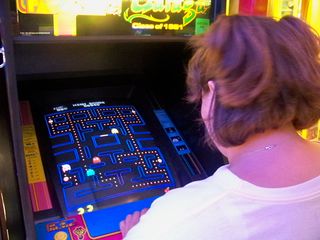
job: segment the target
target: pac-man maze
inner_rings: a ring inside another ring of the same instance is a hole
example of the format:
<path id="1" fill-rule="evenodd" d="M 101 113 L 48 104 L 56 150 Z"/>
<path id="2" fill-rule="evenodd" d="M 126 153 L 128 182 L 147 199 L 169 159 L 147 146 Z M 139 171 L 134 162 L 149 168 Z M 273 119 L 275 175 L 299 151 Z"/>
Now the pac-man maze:
<path id="1" fill-rule="evenodd" d="M 102 208 L 110 205 L 109 200 L 156 189 L 162 190 L 175 185 L 174 179 L 163 155 L 142 117 L 133 105 L 100 105 L 98 106 L 81 106 L 76 108 L 60 110 L 44 115 L 52 150 L 52 160 L 56 168 L 53 173 L 56 177 L 55 186 L 60 199 L 63 210 L 69 215 L 80 214 L 93 211 L 97 208 Z"/>

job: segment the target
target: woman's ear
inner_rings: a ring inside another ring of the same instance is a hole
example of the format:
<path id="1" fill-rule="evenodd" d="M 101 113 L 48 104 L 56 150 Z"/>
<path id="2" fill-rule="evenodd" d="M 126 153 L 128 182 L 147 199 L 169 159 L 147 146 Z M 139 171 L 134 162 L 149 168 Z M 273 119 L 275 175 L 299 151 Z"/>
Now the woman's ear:
<path id="1" fill-rule="evenodd" d="M 211 93 L 214 93 L 215 87 L 215 83 L 212 81 L 208 81 L 208 86 Z"/>

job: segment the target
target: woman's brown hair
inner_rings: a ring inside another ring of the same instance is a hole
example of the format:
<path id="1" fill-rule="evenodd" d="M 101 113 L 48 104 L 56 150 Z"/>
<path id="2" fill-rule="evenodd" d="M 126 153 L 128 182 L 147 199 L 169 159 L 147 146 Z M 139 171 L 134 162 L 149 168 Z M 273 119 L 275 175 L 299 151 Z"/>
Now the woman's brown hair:
<path id="1" fill-rule="evenodd" d="M 320 118 L 320 64 L 319 37 L 311 27 L 298 18 L 287 16 L 277 21 L 270 17 L 232 15 L 234 16 L 219 16 L 204 35 L 194 37 L 190 42 L 195 51 L 189 62 L 187 82 L 188 90 L 188 99 L 192 102 L 200 103 L 202 94 L 208 93 L 208 82 L 213 81 L 215 86 L 214 103 L 211 107 L 208 131 L 211 139 L 226 147 L 239 145 L 245 142 L 252 135 L 263 132 L 269 129 L 275 129 L 290 123 L 298 130 L 310 127 Z"/>

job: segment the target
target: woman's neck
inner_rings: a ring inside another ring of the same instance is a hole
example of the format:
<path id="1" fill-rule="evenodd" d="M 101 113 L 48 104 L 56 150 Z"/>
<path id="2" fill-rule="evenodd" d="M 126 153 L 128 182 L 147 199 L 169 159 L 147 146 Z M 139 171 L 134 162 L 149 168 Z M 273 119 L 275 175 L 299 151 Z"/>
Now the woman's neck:
<path id="1" fill-rule="evenodd" d="M 320 150 L 319 146 L 303 139 L 299 136 L 293 127 L 285 127 L 280 129 L 268 131 L 254 136 L 249 139 L 243 144 L 239 146 L 224 149 L 230 163 L 229 168 L 233 173 L 242 179 L 262 187 L 284 187 L 298 184 L 320 175 L 320 159 L 319 161 Z"/>
<path id="2" fill-rule="evenodd" d="M 267 132 L 257 134 L 251 137 L 243 144 L 239 146 L 227 148 L 225 149 L 225 153 L 228 159 L 230 164 L 236 163 L 237 161 L 241 161 L 258 155 L 262 155 L 266 154 L 270 152 L 277 151 L 285 145 L 299 144 L 304 141 L 297 133 L 293 126 L 290 125 L 279 129 L 265 131 Z"/>

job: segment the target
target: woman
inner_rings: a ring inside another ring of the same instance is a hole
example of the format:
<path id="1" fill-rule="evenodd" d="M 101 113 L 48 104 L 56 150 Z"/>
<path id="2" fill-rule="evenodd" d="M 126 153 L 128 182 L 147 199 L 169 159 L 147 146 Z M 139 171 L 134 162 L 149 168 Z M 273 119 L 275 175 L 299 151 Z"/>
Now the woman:
<path id="1" fill-rule="evenodd" d="M 278 21 L 268 17 L 246 16 L 233 16 L 220 16 L 203 36 L 197 37 L 191 42 L 196 51 L 189 63 L 187 80 L 190 102 L 201 103 L 201 115 L 207 130 L 207 142 L 215 146 L 228 158 L 229 164 L 218 169 L 213 176 L 201 181 L 194 182 L 182 188 L 173 190 L 154 202 L 146 214 L 146 210 L 129 215 L 120 225 L 123 234 L 127 240 L 185 239 L 190 240 L 274 239 L 320 239 L 320 147 L 316 144 L 303 139 L 298 135 L 296 131 L 313 126 L 320 117 L 320 65 L 319 36 L 306 24 L 301 20 L 287 16 Z"/>

